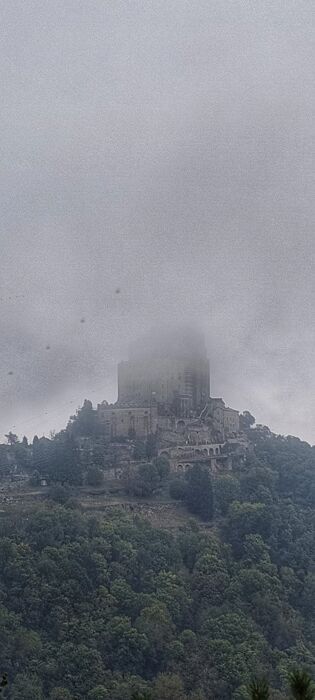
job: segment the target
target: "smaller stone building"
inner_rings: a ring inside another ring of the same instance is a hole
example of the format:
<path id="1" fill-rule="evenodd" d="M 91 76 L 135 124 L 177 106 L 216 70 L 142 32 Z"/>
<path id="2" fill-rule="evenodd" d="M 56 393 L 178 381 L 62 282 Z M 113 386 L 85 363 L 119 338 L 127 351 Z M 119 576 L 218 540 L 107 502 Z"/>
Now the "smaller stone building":
<path id="1" fill-rule="evenodd" d="M 237 410 L 227 407 L 222 398 L 211 398 L 208 401 L 206 406 L 201 415 L 202 420 L 212 427 L 213 434 L 216 434 L 221 437 L 223 441 L 229 437 L 235 436 L 240 432 L 239 413 Z"/>
<path id="2" fill-rule="evenodd" d="M 212 444 L 206 443 L 197 445 L 188 445 L 174 447 L 164 448 L 159 451 L 159 455 L 167 457 L 170 463 L 171 471 L 176 474 L 180 474 L 184 473 L 196 463 L 202 464 L 206 467 L 214 474 L 221 471 L 231 469 L 231 460 L 228 454 L 225 453 L 223 444 Z"/>
<path id="3" fill-rule="evenodd" d="M 121 437 L 138 438 L 145 438 L 152 433 L 155 434 L 157 430 L 157 410 L 155 406 L 142 408 L 138 407 L 121 407 L 104 402 L 97 405 L 97 410 L 99 422 L 103 429 L 104 436 L 113 439 Z"/>
<path id="4" fill-rule="evenodd" d="M 239 413 L 238 411 L 228 407 L 224 407 L 223 417 L 224 423 L 224 432 L 226 436 L 238 435 L 240 428 Z"/>

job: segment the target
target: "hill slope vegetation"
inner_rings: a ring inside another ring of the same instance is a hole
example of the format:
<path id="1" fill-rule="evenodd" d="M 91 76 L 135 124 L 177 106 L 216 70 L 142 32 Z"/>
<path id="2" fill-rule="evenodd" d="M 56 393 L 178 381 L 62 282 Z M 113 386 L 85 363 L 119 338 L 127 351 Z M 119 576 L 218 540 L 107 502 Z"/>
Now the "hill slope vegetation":
<path id="1" fill-rule="evenodd" d="M 130 517 L 119 510 L 103 517 L 92 517 L 80 511 L 71 500 L 63 505 L 48 503 L 30 511 L 22 520 L 16 511 L 2 515 L 0 523 L 0 648 L 1 670 L 9 675 L 9 697 L 13 700 L 130 700 L 138 695 L 156 700 L 241 700 L 248 697 L 246 689 L 253 675 L 269 677 L 273 699 L 283 700 L 288 671 L 295 666 L 305 666 L 314 674 L 315 644 L 314 602 L 315 598 L 314 541 L 315 449 L 297 439 L 274 436 L 267 428 L 248 431 L 255 450 L 235 473 L 218 476 L 211 485 L 213 493 L 214 527 L 205 532 L 193 519 L 174 536 L 151 525 L 137 516 Z"/>

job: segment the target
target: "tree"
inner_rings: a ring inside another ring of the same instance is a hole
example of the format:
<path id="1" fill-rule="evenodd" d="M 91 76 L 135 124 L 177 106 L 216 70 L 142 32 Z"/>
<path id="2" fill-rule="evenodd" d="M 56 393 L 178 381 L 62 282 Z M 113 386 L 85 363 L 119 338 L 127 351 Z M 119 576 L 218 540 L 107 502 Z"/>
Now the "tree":
<path id="1" fill-rule="evenodd" d="M 104 475 L 103 471 L 96 466 L 93 465 L 88 468 L 86 477 L 86 481 L 88 485 L 93 487 L 97 487 L 102 485 L 104 480 Z"/>
<path id="2" fill-rule="evenodd" d="M 18 436 L 10 431 L 9 433 L 5 435 L 6 438 L 9 445 L 14 445 L 18 443 Z"/>
<path id="3" fill-rule="evenodd" d="M 195 597 L 200 603 L 204 602 L 208 602 L 213 605 L 219 605 L 223 603 L 230 581 L 225 561 L 219 555 L 219 553 L 205 552 L 197 559 L 194 569 L 192 580 L 192 587 L 194 591 Z"/>
<path id="4" fill-rule="evenodd" d="M 30 479 L 30 482 L 32 486 L 39 486 L 41 482 L 41 478 L 40 474 L 38 470 L 35 470 L 32 475 Z"/>
<path id="5" fill-rule="evenodd" d="M 170 495 L 172 499 L 179 500 L 185 500 L 187 496 L 188 486 L 187 482 L 183 479 L 178 478 L 174 478 L 170 483 L 169 488 Z"/>
<path id="6" fill-rule="evenodd" d="M 49 696 L 49 700 L 73 700 L 73 696 L 68 689 L 67 689 L 63 687 L 55 687 L 51 692 Z"/>
<path id="7" fill-rule="evenodd" d="M 183 682 L 179 675 L 162 673 L 163 674 L 159 674 L 155 680 L 153 687 L 153 696 L 154 700 L 185 700 L 187 696 L 184 691 Z"/>
<path id="8" fill-rule="evenodd" d="M 29 675 L 23 673 L 17 674 L 10 690 L 10 700 L 44 700 L 44 696 L 42 690 L 42 685 L 39 679 L 35 674 Z"/>
<path id="9" fill-rule="evenodd" d="M 17 442 L 11 447 L 15 462 L 19 469 L 23 471 L 28 468 L 31 464 L 31 455 L 28 450 L 28 449 L 24 447 L 22 443 Z"/>
<path id="10" fill-rule="evenodd" d="M 256 534 L 251 534 L 245 536 L 243 548 L 246 559 L 245 561 L 249 561 L 251 565 L 252 564 L 260 565 L 260 569 L 262 567 L 271 569 L 271 562 L 269 553 L 270 549 L 266 544 L 260 535 Z"/>
<path id="11" fill-rule="evenodd" d="M 105 465 L 105 454 L 104 445 L 96 443 L 97 444 L 93 445 L 92 457 L 91 461 L 93 466 L 96 466 L 102 469 Z M 86 457 L 89 464 L 90 455 Z"/>
<path id="12" fill-rule="evenodd" d="M 153 491 L 158 487 L 159 483 L 159 476 L 157 468 L 155 464 L 149 463 L 143 463 L 138 466 L 137 472 L 131 477 L 128 482 L 128 488 L 135 496 L 146 497 L 152 495 Z"/>
<path id="13" fill-rule="evenodd" d="M 59 484 L 55 484 L 50 488 L 49 493 L 49 497 L 54 501 L 57 503 L 64 504 L 68 501 L 70 496 L 70 492 L 69 487 Z"/>
<path id="14" fill-rule="evenodd" d="M 123 615 L 112 617 L 105 628 L 102 637 L 102 652 L 106 655 L 107 659 L 114 671 L 125 673 L 131 672 L 140 673 L 143 667 L 144 661 L 144 655 L 148 647 L 148 641 L 144 632 L 144 634 L 133 626 L 129 617 Z"/>
<path id="15" fill-rule="evenodd" d="M 96 686 L 98 687 L 92 689 L 88 694 L 88 700 L 110 700 L 110 691 L 108 690 L 103 686 Z"/>
<path id="16" fill-rule="evenodd" d="M 10 471 L 11 466 L 10 459 L 8 454 L 9 450 L 7 445 L 0 445 L 0 478 L 2 478 L 8 475 Z"/>
<path id="17" fill-rule="evenodd" d="M 199 464 L 196 464 L 188 470 L 186 477 L 188 482 L 187 495 L 187 506 L 192 512 L 198 515 L 204 520 L 211 520 L 213 515 L 213 502 L 212 481 L 208 469 Z"/>
<path id="18" fill-rule="evenodd" d="M 133 454 L 134 460 L 139 461 L 145 459 L 147 456 L 146 444 L 141 440 L 140 439 L 136 439 Z"/>
<path id="19" fill-rule="evenodd" d="M 254 416 L 248 411 L 244 411 L 243 414 L 240 414 L 240 428 L 245 431 L 250 429 L 256 422 L 256 420 Z"/>
<path id="20" fill-rule="evenodd" d="M 155 455 L 156 457 L 157 449 L 157 438 L 155 434 L 150 433 L 147 438 L 145 446 L 146 452 L 146 456 L 150 461 Z"/>
<path id="21" fill-rule="evenodd" d="M 77 414 L 73 416 L 68 426 L 68 430 L 76 436 L 91 437 L 95 436 L 97 432 L 97 412 L 93 408 L 92 401 L 85 399 L 82 407 L 78 409 Z"/>
<path id="22" fill-rule="evenodd" d="M 222 476 L 218 476 L 214 481 L 214 499 L 215 507 L 217 512 L 224 516 L 227 515 L 230 506 L 232 502 L 239 499 L 240 488 L 239 481 L 234 477 L 230 475 L 224 475 Z"/>
<path id="23" fill-rule="evenodd" d="M 71 436 L 66 433 L 60 433 L 52 442 L 50 447 L 46 456 L 49 477 L 52 481 L 64 484 L 77 485 L 81 485 L 83 476 L 82 467 L 78 450 L 76 445 Z"/>
<path id="24" fill-rule="evenodd" d="M 311 677 L 305 670 L 294 669 L 289 675 L 289 685 L 292 697 L 296 700 L 314 700 L 315 696 L 315 687 Z"/>
<path id="25" fill-rule="evenodd" d="M 227 538 L 232 544 L 235 554 L 240 554 L 243 550 L 244 542 L 246 535 L 255 534 L 260 534 L 264 541 L 269 535 L 271 530 L 271 519 L 269 510 L 264 503 L 256 502 L 242 502 L 234 501 L 229 508 L 228 516 L 225 523 L 225 529 Z"/>
<path id="26" fill-rule="evenodd" d="M 263 678 L 264 679 L 255 679 L 249 684 L 248 691 L 249 696 L 251 700 L 269 700 L 270 696 L 269 684 L 267 680 Z"/>
<path id="27" fill-rule="evenodd" d="M 136 624 L 139 631 L 145 635 L 148 640 L 150 645 L 149 650 L 148 663 L 153 671 L 161 665 L 162 665 L 167 656 L 167 646 L 172 638 L 173 631 L 173 627 L 170 615 L 165 604 L 159 602 L 155 602 L 149 607 L 143 608 Z"/>
<path id="28" fill-rule="evenodd" d="M 2 673 L 0 677 L 0 695 L 2 695 L 6 690 L 8 686 L 8 677 L 7 673 Z"/>
<path id="29" fill-rule="evenodd" d="M 170 465 L 169 461 L 166 456 L 162 455 L 158 457 L 157 457 L 155 461 L 155 465 L 156 465 L 160 480 L 161 479 L 162 480 L 167 478 L 170 472 Z"/>

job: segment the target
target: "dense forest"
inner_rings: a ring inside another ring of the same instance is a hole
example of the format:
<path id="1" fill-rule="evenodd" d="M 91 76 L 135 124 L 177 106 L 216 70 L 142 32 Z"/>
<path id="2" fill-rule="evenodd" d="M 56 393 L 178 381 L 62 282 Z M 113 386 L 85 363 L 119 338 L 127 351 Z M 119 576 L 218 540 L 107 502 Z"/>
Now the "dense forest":
<path id="1" fill-rule="evenodd" d="M 196 469 L 181 486 L 171 481 L 161 465 L 155 464 L 156 479 L 167 478 L 174 497 L 185 499 L 192 515 L 187 510 L 187 523 L 174 534 L 152 527 L 148 521 L 119 509 L 103 516 L 84 513 L 71 494 L 58 504 L 53 498 L 29 510 L 23 517 L 13 508 L 2 513 L 0 521 L 0 645 L 1 671 L 8 674 L 10 700 L 129 700 L 136 698 L 159 700 L 245 700 L 252 677 L 268 678 L 273 700 L 287 699 L 287 678 L 291 668 L 304 667 L 314 676 L 315 642 L 315 576 L 314 561 L 315 449 L 295 438 L 275 436 L 266 427 L 247 430 L 253 447 L 246 461 L 233 471 L 212 479 Z M 81 483 L 82 475 L 69 441 L 58 438 L 45 464 L 45 471 L 56 475 L 55 482 Z M 26 445 L 15 445 L 12 437 L 12 449 L 26 452 Z M 198 514 L 198 489 L 204 500 Z M 40 448 L 35 444 L 35 460 Z"/>

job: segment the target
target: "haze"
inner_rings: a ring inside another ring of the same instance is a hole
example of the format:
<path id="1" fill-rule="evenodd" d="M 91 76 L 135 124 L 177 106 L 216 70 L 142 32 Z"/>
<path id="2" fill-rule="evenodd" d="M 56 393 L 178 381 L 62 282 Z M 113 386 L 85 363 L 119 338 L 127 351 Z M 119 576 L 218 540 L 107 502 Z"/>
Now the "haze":
<path id="1" fill-rule="evenodd" d="M 307 0 L 266 1 L 190 0 L 155 1 L 7 0 L 1 6 L 1 72 L 2 94 L 0 338 L 1 404 L 0 433 L 12 431 L 31 436 L 61 428 L 84 398 L 116 400 L 116 363 L 126 355 L 129 342 L 157 323 L 192 322 L 204 330 L 211 362 L 211 390 L 235 408 L 248 409 L 276 432 L 295 434 L 314 443 L 315 382 L 314 375 L 314 114 L 314 55 L 313 4 Z"/>

